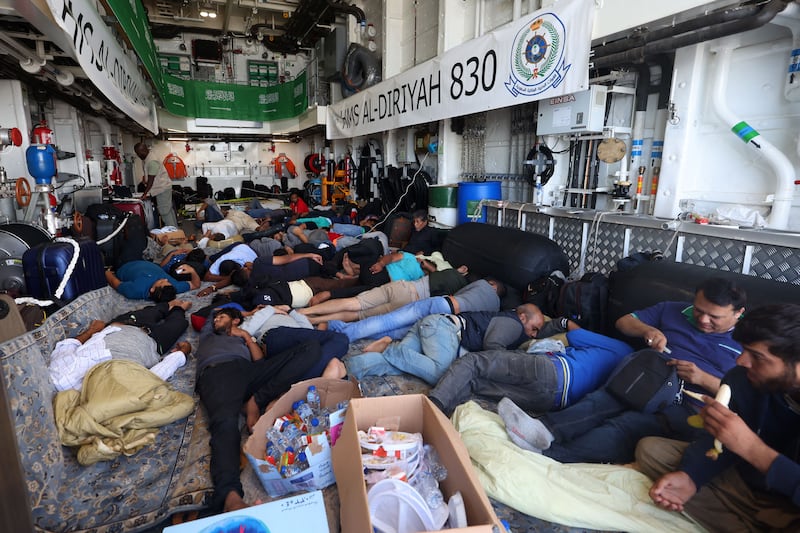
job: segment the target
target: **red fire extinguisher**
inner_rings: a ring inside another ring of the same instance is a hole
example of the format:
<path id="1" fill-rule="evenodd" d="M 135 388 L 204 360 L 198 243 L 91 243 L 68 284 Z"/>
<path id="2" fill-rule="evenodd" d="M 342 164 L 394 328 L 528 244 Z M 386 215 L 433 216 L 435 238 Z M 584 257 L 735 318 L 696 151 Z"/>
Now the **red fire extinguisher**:
<path id="1" fill-rule="evenodd" d="M 32 144 L 40 144 L 42 145 L 53 144 L 53 132 L 47 125 L 46 120 L 42 119 L 38 125 L 34 128 L 32 132 L 31 139 Z"/>

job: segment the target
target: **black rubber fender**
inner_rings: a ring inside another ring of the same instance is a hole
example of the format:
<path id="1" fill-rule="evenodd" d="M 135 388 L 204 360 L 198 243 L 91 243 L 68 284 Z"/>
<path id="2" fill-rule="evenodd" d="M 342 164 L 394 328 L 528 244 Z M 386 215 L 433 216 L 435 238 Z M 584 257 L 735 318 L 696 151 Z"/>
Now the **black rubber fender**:
<path id="1" fill-rule="evenodd" d="M 560 270 L 565 276 L 569 274 L 569 260 L 557 243 L 545 236 L 516 229 L 500 227 L 488 224 L 472 222 L 461 224 L 449 231 L 442 247 L 443 256 L 455 267 L 467 265 L 470 273 L 480 277 L 491 276 L 523 292 L 529 283 L 541 277 L 545 277 L 555 270 Z"/>
<path id="2" fill-rule="evenodd" d="M 613 325 L 616 320 L 625 314 L 654 305 L 663 301 L 674 301 L 693 302 L 696 287 L 712 276 L 732 281 L 746 292 L 747 298 L 745 309 L 753 309 L 762 305 L 800 302 L 800 286 L 744 274 L 685 263 L 676 263 L 669 260 L 642 263 L 631 270 L 613 272 L 609 277 L 608 317 L 609 321 L 608 331 L 612 334 L 616 331 Z"/>
<path id="3" fill-rule="evenodd" d="M 381 64 L 379 59 L 375 54 L 365 47 L 356 43 L 351 43 L 343 63 L 342 72 L 342 84 L 343 92 L 349 94 L 363 90 L 376 84 L 381 81 Z"/>

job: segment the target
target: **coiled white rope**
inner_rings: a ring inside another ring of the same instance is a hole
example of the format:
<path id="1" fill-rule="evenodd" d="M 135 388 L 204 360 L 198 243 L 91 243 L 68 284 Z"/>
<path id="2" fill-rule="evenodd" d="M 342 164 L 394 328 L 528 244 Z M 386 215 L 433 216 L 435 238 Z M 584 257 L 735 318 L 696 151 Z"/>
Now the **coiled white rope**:
<path id="1" fill-rule="evenodd" d="M 97 241 L 98 246 L 104 244 L 114 238 L 125 226 L 128 220 L 128 216 L 125 216 L 122 220 L 119 226 L 115 229 L 109 235 L 102 239 Z"/>
<path id="2" fill-rule="evenodd" d="M 80 252 L 80 245 L 75 239 L 63 237 L 58 237 L 52 242 L 59 242 L 68 243 L 73 246 L 73 254 L 61 281 L 52 295 L 57 299 L 61 299 L 62 296 L 79 260 Z M 56 303 L 52 300 L 40 300 L 30 297 L 22 297 L 14 299 L 17 304 L 31 304 L 46 307 Z"/>

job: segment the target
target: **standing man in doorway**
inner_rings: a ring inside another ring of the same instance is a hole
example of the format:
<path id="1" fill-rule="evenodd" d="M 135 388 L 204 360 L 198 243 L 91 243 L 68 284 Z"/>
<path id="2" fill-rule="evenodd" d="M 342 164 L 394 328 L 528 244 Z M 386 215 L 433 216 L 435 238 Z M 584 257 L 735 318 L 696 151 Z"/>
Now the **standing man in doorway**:
<path id="1" fill-rule="evenodd" d="M 172 186 L 166 169 L 163 164 L 156 159 L 146 161 L 151 149 L 143 142 L 139 142 L 134 147 L 134 151 L 138 157 L 142 160 L 145 172 L 145 187 L 141 199 L 144 200 L 149 197 L 154 198 L 161 220 L 161 227 L 168 226 L 172 226 L 177 227 L 177 219 L 172 198 Z"/>

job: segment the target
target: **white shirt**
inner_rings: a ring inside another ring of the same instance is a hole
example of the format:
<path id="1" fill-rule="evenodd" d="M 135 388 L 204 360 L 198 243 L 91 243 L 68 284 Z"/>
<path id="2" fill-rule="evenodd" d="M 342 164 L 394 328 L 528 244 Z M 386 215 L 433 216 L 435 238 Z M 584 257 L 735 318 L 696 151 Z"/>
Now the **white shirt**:
<path id="1" fill-rule="evenodd" d="M 83 344 L 73 338 L 68 338 L 57 343 L 51 356 L 51 362 L 49 368 L 52 381 L 58 391 L 73 389 L 80 390 L 83 378 L 90 368 L 99 363 L 111 359 L 112 355 L 105 345 L 105 335 L 121 330 L 117 326 L 109 326 L 94 335 Z"/>
<path id="2" fill-rule="evenodd" d="M 219 268 L 221 263 L 226 260 L 231 260 L 243 266 L 245 263 L 254 261 L 257 257 L 256 252 L 251 247 L 246 244 L 242 244 L 235 247 L 224 255 L 218 258 L 209 268 L 209 272 L 214 275 L 220 275 Z"/>
<path id="3" fill-rule="evenodd" d="M 119 326 L 108 326 L 82 344 L 77 339 L 69 338 L 58 342 L 51 355 L 51 362 L 49 368 L 51 379 L 58 391 L 70 389 L 81 390 L 83 378 L 90 369 L 97 364 L 112 359 L 112 352 L 106 347 L 105 338 L 110 334 L 122 331 Z M 149 369 L 163 380 L 168 380 L 186 361 L 185 354 L 181 351 L 177 350 L 170 353 L 160 360 L 155 348 L 155 342 L 153 342 L 154 357 L 157 363 Z"/>

